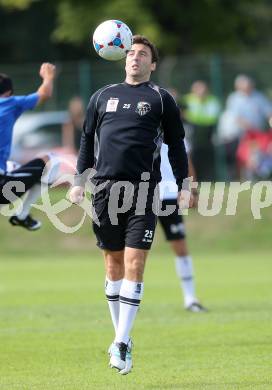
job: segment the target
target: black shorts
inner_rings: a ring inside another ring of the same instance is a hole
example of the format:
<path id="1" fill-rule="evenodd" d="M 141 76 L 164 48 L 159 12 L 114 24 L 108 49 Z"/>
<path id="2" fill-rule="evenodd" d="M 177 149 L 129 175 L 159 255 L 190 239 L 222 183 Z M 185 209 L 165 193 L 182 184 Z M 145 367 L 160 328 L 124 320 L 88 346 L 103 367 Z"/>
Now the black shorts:
<path id="1" fill-rule="evenodd" d="M 137 205 L 139 182 L 133 183 L 134 191 L 129 198 L 132 204 L 128 211 L 122 213 L 118 213 L 116 220 L 117 224 L 113 224 L 111 217 L 113 211 L 116 216 L 115 209 L 111 208 L 112 194 L 111 190 L 114 184 L 119 182 L 111 180 L 104 189 L 92 196 L 92 204 L 96 215 L 100 225 L 93 221 L 93 229 L 97 239 L 97 246 L 102 249 L 114 251 L 122 250 L 126 247 L 129 247 L 146 250 L 150 249 L 153 241 L 156 224 L 157 222 L 156 209 L 154 214 L 152 207 L 154 192 L 156 184 L 152 183 L 149 188 L 145 210 L 139 213 L 139 209 Z M 118 201 L 118 207 L 122 207 L 124 203 L 124 187 L 122 187 Z M 154 202 L 154 208 L 158 206 L 159 199 L 157 193 Z M 96 185 L 104 182 L 99 180 Z"/>
<path id="2" fill-rule="evenodd" d="M 176 205 L 177 207 L 176 207 L 174 212 L 168 216 L 159 216 L 159 221 L 163 229 L 166 239 L 170 241 L 174 240 L 183 239 L 186 237 L 184 224 L 182 215 L 179 215 L 178 210 L 177 199 L 168 199 L 162 201 L 162 210 L 165 210 L 166 206 L 169 205 Z"/>
<path id="3" fill-rule="evenodd" d="M 21 196 L 35 184 L 40 183 L 43 172 L 45 166 L 45 162 L 41 159 L 37 158 L 32 160 L 26 164 L 21 166 L 18 168 L 6 173 L 2 175 L 0 173 L 0 205 L 7 204 L 14 202 L 17 198 Z"/>

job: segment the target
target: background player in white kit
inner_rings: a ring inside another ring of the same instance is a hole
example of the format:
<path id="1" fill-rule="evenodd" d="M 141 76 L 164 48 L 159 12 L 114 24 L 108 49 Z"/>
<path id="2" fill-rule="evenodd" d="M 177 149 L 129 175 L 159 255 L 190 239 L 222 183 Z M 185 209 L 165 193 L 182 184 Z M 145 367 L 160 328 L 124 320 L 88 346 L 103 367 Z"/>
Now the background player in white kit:
<path id="1" fill-rule="evenodd" d="M 196 296 L 193 270 L 192 257 L 189 255 L 187 247 L 185 229 L 182 216 L 178 214 L 178 208 L 176 208 L 174 213 L 173 213 L 168 216 L 159 216 L 159 221 L 164 231 L 165 236 L 174 252 L 176 256 L 175 261 L 177 274 L 180 280 L 182 291 L 183 289 L 184 306 L 188 311 L 195 312 L 202 312 L 208 310 L 202 306 Z M 177 201 L 178 191 L 170 163 L 168 157 L 168 147 L 166 144 L 162 144 L 161 151 L 161 170 L 162 180 L 160 183 L 160 195 L 163 207 L 164 210 L 167 205 L 177 205 Z M 193 167 L 189 157 L 189 176 L 193 176 L 195 180 L 195 175 Z"/>

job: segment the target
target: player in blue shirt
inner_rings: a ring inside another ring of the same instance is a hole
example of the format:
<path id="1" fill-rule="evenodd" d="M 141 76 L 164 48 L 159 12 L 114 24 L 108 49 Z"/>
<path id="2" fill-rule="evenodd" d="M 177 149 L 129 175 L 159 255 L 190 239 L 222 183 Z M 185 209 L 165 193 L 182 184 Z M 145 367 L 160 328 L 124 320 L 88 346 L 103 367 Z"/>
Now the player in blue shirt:
<path id="1" fill-rule="evenodd" d="M 37 92 L 23 96 L 17 96 L 13 95 L 13 87 L 12 80 L 6 74 L 0 74 L 0 205 L 2 205 L 14 202 L 20 196 L 24 195 L 22 209 L 19 214 L 12 216 L 9 221 L 13 226 L 21 226 L 30 230 L 36 230 L 40 228 L 41 223 L 33 219 L 29 213 L 32 204 L 40 197 L 41 181 L 48 180 L 48 174 L 43 174 L 44 168 L 48 161 L 53 165 L 53 157 L 49 154 L 41 156 L 32 160 L 26 164 L 14 169 L 14 164 L 8 163 L 12 142 L 13 127 L 16 121 L 24 111 L 32 109 L 52 96 L 55 73 L 55 66 L 49 63 L 42 63 L 39 74 L 43 80 Z"/>

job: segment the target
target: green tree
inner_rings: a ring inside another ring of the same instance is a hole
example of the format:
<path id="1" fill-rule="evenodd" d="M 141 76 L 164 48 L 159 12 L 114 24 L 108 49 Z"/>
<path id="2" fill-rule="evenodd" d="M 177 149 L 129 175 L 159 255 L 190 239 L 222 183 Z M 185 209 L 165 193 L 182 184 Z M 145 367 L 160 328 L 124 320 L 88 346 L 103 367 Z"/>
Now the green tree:
<path id="1" fill-rule="evenodd" d="M 156 20 L 161 27 L 162 32 L 159 42 L 161 49 L 166 53 L 171 54 L 209 52 L 224 52 L 235 51 L 260 47 L 267 47 L 267 44 L 271 44 L 271 25 L 272 9 L 270 0 L 193 0 L 189 1 L 185 0 L 177 1 L 161 1 L 156 13 Z M 155 9 L 158 0 L 148 0 L 146 4 L 149 9 Z"/>
<path id="2" fill-rule="evenodd" d="M 12 10 L 13 9 L 18 9 L 20 10 L 27 9 L 34 0 L 0 0 L 0 6 L 4 7 L 4 8 Z"/>
<path id="3" fill-rule="evenodd" d="M 118 19 L 123 20 L 131 27 L 134 32 L 140 32 L 147 35 L 154 40 L 158 40 L 160 35 L 160 28 L 151 10 L 145 9 L 141 12 L 142 6 L 141 2 L 136 0 L 104 0 L 102 3 L 100 0 L 84 1 L 78 1 L 76 4 L 72 1 L 63 0 L 58 3 L 57 10 L 58 14 L 57 21 L 57 26 L 53 34 L 53 38 L 59 41 L 63 41 L 79 45 L 87 41 L 98 24 L 108 19 Z"/>
<path id="4" fill-rule="evenodd" d="M 83 0 L 74 1 L 62 0 L 59 4 L 57 10 L 58 14 L 57 27 L 53 35 L 55 39 L 72 43 L 79 44 L 86 40 L 90 33 L 103 20 L 115 18 L 126 21 L 134 33 L 142 33 L 154 40 L 164 54 L 175 54 L 201 52 L 223 52 L 243 50 L 254 48 L 271 46 L 271 23 L 272 13 L 271 0 L 170 0 L 147 0 L 143 1 L 139 0 L 104 0 L 103 2 L 96 0 L 89 1 Z"/>
<path id="5" fill-rule="evenodd" d="M 272 43 L 271 25 L 272 13 L 271 0 L 155 0 L 58 0 L 0 0 L 0 16 L 1 32 L 0 49 L 5 55 L 2 60 L 16 62 L 27 60 L 39 60 L 46 57 L 58 59 L 77 59 L 91 55 L 95 55 L 94 51 L 90 51 L 90 42 L 91 34 L 99 23 L 105 20 L 114 18 L 124 20 L 131 28 L 134 33 L 141 33 L 146 35 L 157 44 L 162 55 L 172 55 L 215 52 L 220 53 L 263 50 L 271 53 Z"/>

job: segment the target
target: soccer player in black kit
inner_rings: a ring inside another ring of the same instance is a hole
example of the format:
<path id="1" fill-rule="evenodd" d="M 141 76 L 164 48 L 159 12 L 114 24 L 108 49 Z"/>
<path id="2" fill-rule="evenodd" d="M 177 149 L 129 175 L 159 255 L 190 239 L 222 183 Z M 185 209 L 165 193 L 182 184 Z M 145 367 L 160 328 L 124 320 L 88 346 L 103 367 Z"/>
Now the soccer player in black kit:
<path id="1" fill-rule="evenodd" d="M 93 222 L 93 227 L 97 240 L 98 247 L 102 249 L 104 254 L 106 273 L 105 291 L 115 332 L 115 338 L 109 349 L 110 366 L 118 369 L 121 374 L 127 374 L 132 369 L 130 333 L 143 295 L 143 276 L 146 258 L 152 243 L 157 220 L 156 211 L 160 199 L 156 195 L 157 184 L 161 181 L 160 166 L 160 148 L 163 141 L 167 144 L 169 151 L 168 155 L 179 190 L 180 199 L 184 198 L 185 191 L 181 190 L 183 181 L 188 175 L 188 163 L 184 145 L 184 131 L 177 105 L 171 95 L 165 90 L 150 82 L 151 73 L 155 71 L 158 58 L 157 49 L 147 38 L 138 35 L 133 37 L 133 45 L 126 58 L 126 78 L 124 83 L 105 86 L 96 92 L 90 99 L 84 124 L 77 166 L 78 173 L 75 179 L 75 184 L 70 193 L 70 198 L 73 203 L 80 203 L 84 195 L 83 173 L 89 168 L 94 168 L 97 172 L 92 180 L 97 187 L 102 185 L 103 189 L 93 193 L 92 202 L 99 223 Z M 124 211 L 118 214 L 117 224 L 109 217 L 114 208 Z M 117 203 L 113 203 L 116 192 L 120 196 Z M 148 194 L 144 189 L 149 184 Z M 127 203 L 131 207 L 122 209 Z"/>

